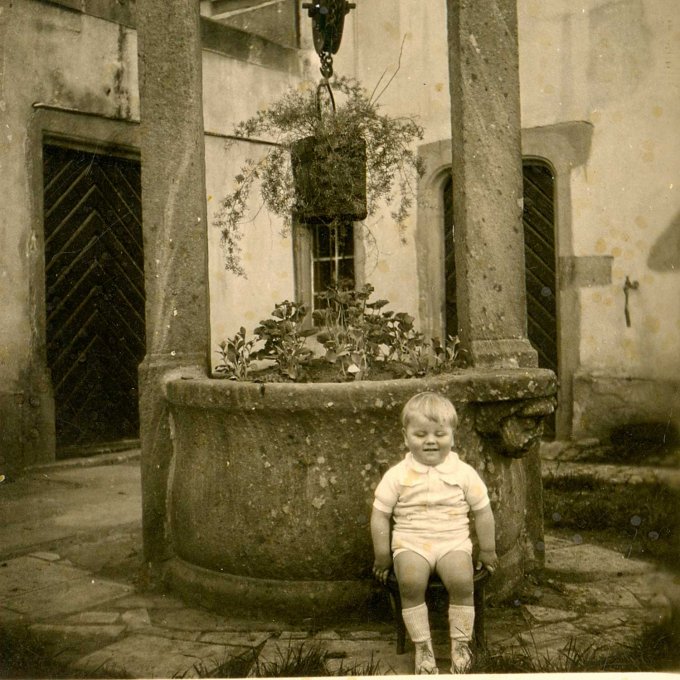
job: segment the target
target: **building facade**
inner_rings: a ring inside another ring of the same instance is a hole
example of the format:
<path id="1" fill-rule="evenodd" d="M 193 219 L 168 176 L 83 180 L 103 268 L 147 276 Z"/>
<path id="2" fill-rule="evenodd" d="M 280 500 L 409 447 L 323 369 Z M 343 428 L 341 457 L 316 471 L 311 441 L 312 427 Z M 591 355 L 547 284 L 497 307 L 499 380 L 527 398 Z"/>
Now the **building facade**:
<path id="1" fill-rule="evenodd" d="M 680 364 L 677 341 L 680 330 L 680 151 L 676 123 L 680 115 L 679 26 L 672 0 L 588 0 L 583 2 L 518 0 L 520 57 L 525 248 L 529 337 L 538 351 L 540 364 L 557 371 L 560 387 L 555 429 L 557 438 L 608 437 L 615 428 L 630 423 L 660 423 L 679 428 Z M 144 3 L 80 0 L 0 2 L 0 42 L 3 52 L 0 95 L 2 211 L 0 365 L 0 469 L 10 473 L 32 464 L 136 439 L 138 426 L 136 370 L 144 355 L 144 305 L 138 63 L 135 25 Z M 214 218 L 219 202 L 246 158 L 262 153 L 263 145 L 233 138 L 233 128 L 289 88 L 320 78 L 306 15 L 294 1 L 214 0 L 202 3 L 203 72 L 210 313 L 210 355 L 214 365 L 218 343 L 244 326 L 250 331 L 283 299 L 310 299 L 314 262 L 351 260 L 356 283 L 370 282 L 393 309 L 412 313 L 427 336 L 456 334 L 454 228 L 451 214 L 451 146 L 446 3 L 412 0 L 359 2 L 347 18 L 342 46 L 335 58 L 336 74 L 357 77 L 370 92 L 391 80 L 379 101 L 390 114 L 416 116 L 426 132 L 418 151 L 427 169 L 417 188 L 418 200 L 402 240 L 386 211 L 365 224 L 354 224 L 352 237 L 328 252 L 328 241 L 313 232 L 280 236 L 281 225 L 252 201 L 252 218 L 241 244 L 247 279 L 225 270 Z"/>

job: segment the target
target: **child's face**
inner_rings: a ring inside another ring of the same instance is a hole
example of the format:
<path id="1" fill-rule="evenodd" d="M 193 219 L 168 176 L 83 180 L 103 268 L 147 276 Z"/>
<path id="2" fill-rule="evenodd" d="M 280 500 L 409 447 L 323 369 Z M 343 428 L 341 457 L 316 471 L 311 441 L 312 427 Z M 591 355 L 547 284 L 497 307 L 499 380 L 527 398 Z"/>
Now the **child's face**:
<path id="1" fill-rule="evenodd" d="M 453 447 L 453 429 L 450 424 L 433 421 L 418 413 L 414 413 L 410 417 L 403 431 L 406 444 L 416 461 L 424 465 L 435 466 L 443 462 Z"/>

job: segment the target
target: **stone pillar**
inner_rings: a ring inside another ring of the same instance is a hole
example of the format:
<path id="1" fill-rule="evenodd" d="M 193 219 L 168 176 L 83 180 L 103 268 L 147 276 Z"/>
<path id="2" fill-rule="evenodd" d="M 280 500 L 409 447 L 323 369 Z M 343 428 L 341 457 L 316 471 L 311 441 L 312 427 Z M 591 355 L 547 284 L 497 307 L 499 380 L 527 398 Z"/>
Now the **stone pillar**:
<path id="1" fill-rule="evenodd" d="M 460 340 L 473 365 L 498 367 L 537 366 L 537 354 L 527 340 L 523 230 L 522 220 L 523 198 L 516 0 L 447 0 L 450 84 L 452 119 L 453 201 Z"/>
<path id="2" fill-rule="evenodd" d="M 207 374 L 209 358 L 209 329 L 205 170 L 202 101 L 202 60 L 199 5 L 195 0 L 147 0 L 138 6 L 138 50 L 140 74 L 142 177 L 145 271 L 147 354 L 140 368 L 140 432 L 142 451 L 143 533 L 146 561 L 156 564 L 171 554 L 166 528 L 166 497 L 168 472 L 172 456 L 172 444 L 169 419 L 165 396 L 165 383 L 170 376 Z"/>

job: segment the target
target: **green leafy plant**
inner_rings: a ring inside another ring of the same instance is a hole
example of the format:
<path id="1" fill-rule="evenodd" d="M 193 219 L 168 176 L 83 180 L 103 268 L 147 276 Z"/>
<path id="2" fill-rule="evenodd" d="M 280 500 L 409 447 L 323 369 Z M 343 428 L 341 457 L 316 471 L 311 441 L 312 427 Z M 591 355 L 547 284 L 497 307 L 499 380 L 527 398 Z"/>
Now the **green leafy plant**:
<path id="1" fill-rule="evenodd" d="M 304 328 L 303 321 L 307 313 L 305 306 L 298 303 L 286 300 L 275 305 L 275 309 L 271 313 L 273 318 L 260 321 L 260 325 L 254 331 L 256 336 L 265 343 L 263 348 L 257 352 L 257 357 L 261 359 L 270 359 L 274 361 L 280 374 L 293 380 L 297 380 L 302 375 L 302 367 L 307 364 L 313 355 L 313 351 L 305 345 L 306 338 L 316 332 L 312 329 Z"/>
<path id="2" fill-rule="evenodd" d="M 247 139 L 267 137 L 274 142 L 260 160 L 249 158 L 234 178 L 234 187 L 221 201 L 213 224 L 220 229 L 226 268 L 239 275 L 245 275 L 240 259 L 242 227 L 247 218 L 249 196 L 257 181 L 263 204 L 270 211 L 283 219 L 284 233 L 289 230 L 294 216 L 314 212 L 310 203 L 326 205 L 331 213 L 343 213 L 345 204 L 358 194 L 365 192 L 365 212 L 368 217 L 375 214 L 381 204 L 392 206 L 391 214 L 400 232 L 412 207 L 415 193 L 415 179 L 423 172 L 422 163 L 412 146 L 414 141 L 423 138 L 423 128 L 410 117 L 392 117 L 381 112 L 375 92 L 370 94 L 355 79 L 335 78 L 329 83 L 328 96 L 324 99 L 321 88 L 291 89 L 269 107 L 235 126 L 234 136 Z M 317 194 L 307 198 L 297 189 L 290 152 L 294 150 L 311 159 L 314 178 L 298 171 L 298 182 L 316 190 Z M 303 140 L 313 140 L 309 153 L 300 151 Z M 341 99 L 336 106 L 334 91 Z"/>
<path id="3" fill-rule="evenodd" d="M 246 330 L 242 326 L 237 333 L 232 337 L 220 343 L 218 353 L 223 361 L 214 368 L 216 372 L 234 380 L 248 380 L 250 369 L 253 357 L 253 346 L 257 343 L 255 339 L 246 340 Z"/>
<path id="4" fill-rule="evenodd" d="M 374 364 L 386 355 L 383 348 L 388 340 L 387 330 L 380 309 L 388 304 L 387 300 L 368 301 L 375 288 L 369 283 L 358 290 L 350 289 L 340 284 L 331 287 L 318 296 L 323 307 L 314 311 L 313 318 L 320 330 L 317 334 L 317 340 L 325 347 L 325 361 L 338 365 L 344 375 L 350 374 L 356 379 L 365 378 Z"/>
<path id="5" fill-rule="evenodd" d="M 455 370 L 460 364 L 457 338 L 450 336 L 444 345 L 439 339 L 426 340 L 415 328 L 413 317 L 407 314 L 383 309 L 390 303 L 385 299 L 370 300 L 375 288 L 369 283 L 357 290 L 336 284 L 318 295 L 319 307 L 313 312 L 314 328 L 308 325 L 305 305 L 286 300 L 276 305 L 269 319 L 262 320 L 254 332 L 258 340 L 247 340 L 243 326 L 234 337 L 220 344 L 218 352 L 223 362 L 216 367 L 216 373 L 235 380 L 281 380 L 304 381 L 319 375 L 318 362 L 338 370 L 334 377 L 326 378 L 328 371 L 322 371 L 321 380 L 365 380 L 378 375 L 383 379 L 429 375 Z M 267 372 L 260 366 L 257 371 L 250 366 L 253 360 L 266 360 L 274 363 L 276 375 Z M 319 357 L 307 343 L 307 339 L 314 334 L 324 353 Z M 253 349 L 256 342 L 264 343 L 260 349 Z"/>

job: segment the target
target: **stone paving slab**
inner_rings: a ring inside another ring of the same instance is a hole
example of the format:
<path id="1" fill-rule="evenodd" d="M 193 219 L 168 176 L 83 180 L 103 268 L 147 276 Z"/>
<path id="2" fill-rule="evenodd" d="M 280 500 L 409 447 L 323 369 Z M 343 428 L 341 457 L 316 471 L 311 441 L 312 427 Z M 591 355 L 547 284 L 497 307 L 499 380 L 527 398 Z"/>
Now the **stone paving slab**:
<path id="1" fill-rule="evenodd" d="M 186 603 L 180 599 L 163 593 L 145 593 L 143 594 L 134 594 L 120 599 L 116 601 L 115 606 L 124 609 L 146 608 L 147 610 L 156 609 L 186 609 Z"/>
<path id="2" fill-rule="evenodd" d="M 73 641 L 92 640 L 105 642 L 107 644 L 119 637 L 125 632 L 125 625 L 70 625 L 48 624 L 34 624 L 29 629 L 44 638 L 50 638 L 56 640 L 72 642 Z"/>
<path id="3" fill-rule="evenodd" d="M 609 582 L 603 582 L 599 584 L 574 584 L 568 583 L 562 584 L 567 597 L 576 607 L 585 609 L 590 607 L 613 608 L 623 608 L 640 609 L 640 603 L 634 595 L 625 586 Z"/>
<path id="4" fill-rule="evenodd" d="M 572 544 L 562 547 L 557 547 L 545 552 L 545 568 L 551 572 L 563 574 L 578 574 L 580 578 L 609 576 L 650 573 L 655 570 L 654 565 L 640 560 L 628 559 L 622 554 L 591 544 L 584 543 L 580 545 Z"/>
<path id="5" fill-rule="evenodd" d="M 535 621 L 539 623 L 553 623 L 578 618 L 580 615 L 576 612 L 553 608 L 534 605 L 524 605 L 524 609 L 530 617 L 530 621 Z"/>
<path id="6" fill-rule="evenodd" d="M 170 639 L 183 640 L 188 641 L 197 642 L 202 635 L 201 631 L 190 631 L 164 628 L 151 625 L 147 627 L 137 629 L 134 632 L 139 635 L 145 635 L 153 637 L 164 637 Z"/>
<path id="7" fill-rule="evenodd" d="M 42 620 L 82 611 L 128 594 L 132 591 L 132 586 L 97 579 L 87 576 L 72 580 L 66 581 L 21 594 L 4 600 L 3 605 L 20 613 L 30 614 L 33 619 Z"/>
<path id="8" fill-rule="evenodd" d="M 69 616 L 64 619 L 64 624 L 79 625 L 110 625 L 119 622 L 121 613 L 113 611 L 103 611 L 95 610 L 82 612 Z"/>
<path id="9" fill-rule="evenodd" d="M 196 667 L 210 669 L 236 655 L 235 650 L 242 654 L 246 650 L 219 645 L 142 635 L 132 635 L 84 656 L 72 665 L 75 669 L 91 673 L 97 669 L 123 669 L 130 677 L 143 678 L 200 677 Z"/>
<path id="10" fill-rule="evenodd" d="M 544 650 L 552 647 L 565 645 L 570 640 L 592 640 L 592 636 L 586 634 L 575 625 L 569 622 L 559 622 L 552 624 L 533 628 L 530 630 L 520 634 L 516 638 L 518 642 L 528 645 L 529 649 Z"/>
<path id="11" fill-rule="evenodd" d="M 203 610 L 191 608 L 185 606 L 180 609 L 166 609 L 159 611 L 154 611 L 150 613 L 151 622 L 155 625 L 183 630 L 222 630 L 229 629 L 229 621 L 226 617 Z"/>
<path id="12" fill-rule="evenodd" d="M 0 603 L 23 594 L 71 581 L 88 577 L 89 573 L 80 569 L 51 562 L 36 557 L 22 556 L 0 563 Z"/>
<path id="13" fill-rule="evenodd" d="M 588 612 L 578 620 L 578 627 L 587 632 L 598 635 L 604 631 L 610 630 L 622 626 L 629 626 L 630 624 L 641 625 L 645 625 L 649 623 L 658 623 L 660 618 L 658 613 L 653 610 L 637 609 L 608 609 L 604 611 Z"/>
<path id="14" fill-rule="evenodd" d="M 272 636 L 271 632 L 254 632 L 242 633 L 226 631 L 224 632 L 216 632 L 200 633 L 199 638 L 200 642 L 218 644 L 229 646 L 236 646 L 245 647 L 247 646 L 258 647 L 266 642 Z"/>

